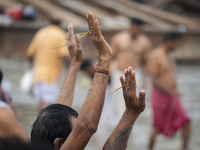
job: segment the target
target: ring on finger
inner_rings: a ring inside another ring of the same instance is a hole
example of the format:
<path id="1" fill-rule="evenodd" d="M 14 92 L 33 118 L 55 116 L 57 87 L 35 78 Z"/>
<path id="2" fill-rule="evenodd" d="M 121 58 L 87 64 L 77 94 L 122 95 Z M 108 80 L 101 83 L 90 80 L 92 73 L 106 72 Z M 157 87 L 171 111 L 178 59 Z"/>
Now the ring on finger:
<path id="1" fill-rule="evenodd" d="M 96 33 L 95 31 L 91 31 L 90 33 L 91 37 L 93 34 L 95 37 Z"/>

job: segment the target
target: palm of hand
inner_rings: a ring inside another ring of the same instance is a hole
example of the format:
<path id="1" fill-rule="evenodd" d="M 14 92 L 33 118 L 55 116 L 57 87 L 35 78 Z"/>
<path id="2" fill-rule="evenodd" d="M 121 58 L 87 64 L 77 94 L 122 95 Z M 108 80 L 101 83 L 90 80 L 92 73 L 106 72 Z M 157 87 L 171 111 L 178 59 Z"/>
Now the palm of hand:
<path id="1" fill-rule="evenodd" d="M 81 42 L 78 37 L 78 35 L 76 39 L 76 43 L 75 45 L 75 40 L 74 29 L 72 24 L 71 23 L 68 27 L 68 33 L 67 35 L 69 40 L 68 47 L 69 52 L 71 60 L 74 61 L 82 62 L 81 61 L 83 60 L 82 47 Z"/>
<path id="2" fill-rule="evenodd" d="M 136 86 L 135 73 L 132 69 L 132 67 L 127 68 L 129 69 L 125 69 L 125 82 L 122 76 L 120 78 L 123 88 L 123 94 L 125 101 L 126 109 L 132 112 L 140 114 L 140 113 L 144 111 L 145 107 L 145 91 L 140 91 L 139 97 L 137 96 L 136 95 Z"/>
<path id="3" fill-rule="evenodd" d="M 104 38 L 100 30 L 99 26 L 99 22 L 98 20 L 94 20 L 94 17 L 92 13 L 90 12 L 88 12 L 87 19 L 90 32 L 92 30 L 96 33 L 91 35 L 92 36 L 92 40 L 94 43 L 100 55 L 100 57 L 102 57 L 106 56 L 111 57 L 112 55 L 112 50 L 109 45 Z"/>

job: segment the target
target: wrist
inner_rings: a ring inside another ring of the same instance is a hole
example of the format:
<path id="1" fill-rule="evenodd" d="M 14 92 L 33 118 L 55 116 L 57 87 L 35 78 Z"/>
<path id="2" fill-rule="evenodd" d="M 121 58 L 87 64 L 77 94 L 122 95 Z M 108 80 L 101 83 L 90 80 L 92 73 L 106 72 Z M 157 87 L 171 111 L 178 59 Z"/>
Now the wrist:
<path id="1" fill-rule="evenodd" d="M 83 61 L 79 62 L 81 61 L 71 61 L 70 67 L 78 67 L 79 68 L 82 62 Z"/>
<path id="2" fill-rule="evenodd" d="M 107 56 L 106 55 L 102 56 L 99 56 L 99 62 L 110 62 L 111 56 Z"/>
<path id="3" fill-rule="evenodd" d="M 138 117 L 140 114 L 140 112 L 135 112 L 134 109 L 130 109 L 126 108 L 125 113 L 126 114 L 130 117 L 131 120 L 131 118 L 134 119 L 138 118 Z"/>

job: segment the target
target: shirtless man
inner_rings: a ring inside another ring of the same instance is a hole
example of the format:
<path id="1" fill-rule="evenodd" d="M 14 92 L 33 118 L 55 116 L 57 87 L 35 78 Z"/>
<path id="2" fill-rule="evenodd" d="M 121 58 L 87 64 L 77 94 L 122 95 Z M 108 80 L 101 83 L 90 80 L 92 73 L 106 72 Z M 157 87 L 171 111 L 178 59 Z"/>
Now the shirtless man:
<path id="1" fill-rule="evenodd" d="M 145 87 L 146 73 L 146 72 L 143 66 L 142 72 L 140 68 L 140 67 L 142 63 L 144 67 L 145 66 L 149 51 L 150 51 L 151 47 L 151 42 L 142 32 L 142 26 L 144 23 L 143 21 L 137 18 L 133 18 L 132 20 L 131 18 L 131 26 L 129 30 L 118 33 L 112 37 L 110 45 L 113 51 L 113 56 L 111 64 L 111 69 L 112 73 L 111 80 L 112 88 L 113 90 L 119 87 L 120 85 L 119 79 L 119 75 L 122 75 L 124 69 L 128 67 L 128 66 L 132 66 L 136 73 L 137 83 L 137 91 L 141 90 L 141 86 Z M 121 100 L 122 99 L 123 99 L 121 90 L 120 90 L 115 93 L 112 96 L 115 105 L 114 107 L 115 111 L 114 112 L 117 120 L 119 120 L 125 108 L 125 106 Z M 141 82 L 142 73 L 143 75 L 143 79 Z"/>
<path id="2" fill-rule="evenodd" d="M 106 70 L 109 70 L 110 59 L 112 55 L 112 51 L 109 45 L 104 39 L 99 28 L 99 24 L 98 20 L 94 20 L 94 18 L 91 12 L 88 12 L 88 20 L 89 30 L 95 30 L 94 34 L 91 35 L 94 43 L 99 53 L 99 59 L 98 66 L 102 69 L 96 68 L 96 72 L 93 79 L 92 87 L 86 99 L 79 115 L 74 110 L 70 108 L 72 104 L 73 100 L 74 90 L 76 78 L 79 68 L 83 58 L 82 53 L 82 48 L 80 40 L 78 40 L 78 35 L 76 38 L 76 46 L 74 41 L 75 36 L 72 24 L 68 27 L 68 37 L 70 40 L 68 45 L 71 62 L 68 74 L 64 82 L 60 93 L 55 103 L 43 109 L 34 123 L 33 128 L 31 134 L 31 141 L 34 142 L 42 141 L 52 146 L 57 150 L 66 150 L 70 149 L 77 150 L 83 150 L 89 141 L 92 135 L 96 132 L 101 114 L 103 106 L 105 95 L 106 88 L 108 80 L 108 75 Z M 112 148 L 113 149 L 120 150 L 125 149 L 131 131 L 134 123 L 140 113 L 144 110 L 145 106 L 145 91 L 141 91 L 139 97 L 136 96 L 136 91 L 135 74 L 131 67 L 127 68 L 125 71 L 125 82 L 122 76 L 121 79 L 121 84 L 125 86 L 123 89 L 126 106 L 126 110 L 123 115 L 121 120 L 104 146 L 103 150 L 104 149 Z M 116 138 L 117 135 L 120 138 Z"/>
<path id="3" fill-rule="evenodd" d="M 175 76 L 176 69 L 176 65 L 174 60 L 170 57 L 171 52 L 177 47 L 180 39 L 180 35 L 176 33 L 170 32 L 165 34 L 162 44 L 151 53 L 149 61 L 148 66 L 149 71 L 153 79 L 153 87 L 152 96 L 151 100 L 153 109 L 153 126 L 151 134 L 150 139 L 149 149 L 152 150 L 153 148 L 156 137 L 159 133 L 161 133 L 169 137 L 174 136 L 178 129 L 183 128 L 182 135 L 183 144 L 182 148 L 184 150 L 188 148 L 188 142 L 190 134 L 190 120 L 182 106 L 179 99 L 180 96 L 177 90 L 177 84 Z"/>
<path id="4" fill-rule="evenodd" d="M 1 84 L 3 79 L 3 74 L 0 68 L 0 101 L 2 101 L 8 104 L 16 114 L 16 111 L 12 102 L 12 99 L 9 94 L 5 92 L 2 88 Z"/>
<path id="5" fill-rule="evenodd" d="M 28 141 L 28 137 L 25 132 L 18 119 L 17 118 L 15 109 L 12 103 L 11 98 L 7 93 L 5 93 L 1 87 L 1 83 L 3 78 L 3 74 L 0 68 L 0 141 L 6 140 L 14 137 L 19 138 L 19 139 L 24 141 Z"/>

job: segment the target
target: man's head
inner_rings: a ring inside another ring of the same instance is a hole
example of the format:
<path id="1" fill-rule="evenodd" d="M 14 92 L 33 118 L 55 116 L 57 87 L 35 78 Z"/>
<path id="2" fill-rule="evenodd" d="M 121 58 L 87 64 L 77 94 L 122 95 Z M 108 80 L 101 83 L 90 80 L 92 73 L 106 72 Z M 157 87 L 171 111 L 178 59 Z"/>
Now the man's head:
<path id="1" fill-rule="evenodd" d="M 84 60 L 81 65 L 80 69 L 84 71 L 89 77 L 93 78 L 94 74 L 95 66 L 96 68 L 94 61 L 90 60 Z"/>
<path id="2" fill-rule="evenodd" d="M 74 110 L 64 105 L 58 104 L 52 104 L 42 110 L 38 116 L 36 120 L 33 124 L 31 134 L 31 142 L 33 143 L 38 142 L 42 142 L 47 144 L 55 148 L 56 150 L 60 148 L 71 132 L 76 122 L 77 116 L 78 118 L 78 113 Z"/>
<path id="3" fill-rule="evenodd" d="M 61 18 L 60 20 L 59 15 L 54 13 L 55 14 L 51 14 L 49 19 L 50 23 L 50 24 L 59 26 L 61 23 Z"/>
<path id="4" fill-rule="evenodd" d="M 172 51 L 173 50 L 178 46 L 180 42 L 181 36 L 179 33 L 173 32 L 169 32 L 165 33 L 165 34 L 163 38 L 163 42 L 166 47 L 168 51 Z"/>
<path id="5" fill-rule="evenodd" d="M 137 38 L 137 36 L 141 33 L 142 27 L 143 26 L 145 22 L 138 18 L 131 18 L 131 26 L 130 30 L 132 38 Z"/>
<path id="6" fill-rule="evenodd" d="M 0 145 L 0 149 L 3 150 L 55 150 L 52 147 L 41 142 L 37 143 L 26 143 L 20 139 L 16 137 L 11 137 L 13 138 L 7 139 L 5 141 L 5 139 L 1 141 Z"/>

